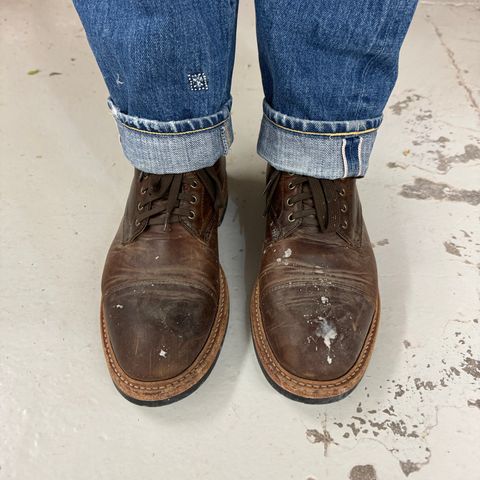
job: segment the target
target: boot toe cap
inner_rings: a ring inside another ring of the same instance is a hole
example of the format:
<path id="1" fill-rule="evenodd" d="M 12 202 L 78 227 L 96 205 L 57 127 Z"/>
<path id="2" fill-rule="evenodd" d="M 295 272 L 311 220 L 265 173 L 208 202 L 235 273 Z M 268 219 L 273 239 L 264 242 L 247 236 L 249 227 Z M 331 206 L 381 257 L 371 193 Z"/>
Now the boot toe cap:
<path id="1" fill-rule="evenodd" d="M 355 365 L 365 343 L 375 311 L 375 300 L 359 292 L 343 287 L 330 286 L 325 292 L 314 285 L 292 284 L 277 289 L 273 288 L 265 292 L 260 302 L 266 337 L 275 357 L 281 366 L 295 376 L 314 381 L 327 381 L 337 379 L 348 373 Z"/>
<path id="2" fill-rule="evenodd" d="M 215 319 L 217 302 L 214 295 L 201 288 L 183 284 L 167 284 L 148 283 L 127 286 L 113 291 L 105 295 L 103 301 L 103 312 L 109 339 L 116 359 L 120 367 L 130 378 L 142 381 L 159 381 L 171 379 L 179 375 L 191 366 L 199 355 L 207 340 Z"/>

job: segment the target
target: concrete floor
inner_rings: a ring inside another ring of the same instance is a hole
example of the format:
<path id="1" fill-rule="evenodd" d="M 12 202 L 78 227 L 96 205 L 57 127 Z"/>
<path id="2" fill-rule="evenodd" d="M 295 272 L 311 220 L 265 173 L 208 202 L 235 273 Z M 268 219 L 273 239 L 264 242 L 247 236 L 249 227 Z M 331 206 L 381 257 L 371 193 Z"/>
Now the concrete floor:
<path id="1" fill-rule="evenodd" d="M 99 283 L 104 257 L 122 213 L 132 170 L 122 156 L 115 127 L 105 107 L 106 91 L 74 10 L 67 0 L 3 0 L 0 15 L 0 84 L 1 214 L 0 457 L 0 479 L 243 479 L 314 480 L 479 479 L 478 448 L 480 441 L 479 281 L 480 127 L 480 2 L 422 1 L 403 51 L 400 78 L 386 112 L 386 118 L 375 149 L 368 178 L 360 182 L 364 208 L 379 265 L 383 312 L 378 344 L 365 380 L 349 398 L 328 406 L 307 406 L 285 399 L 268 385 L 257 364 L 250 339 L 247 304 L 258 262 L 263 225 L 261 192 L 265 165 L 255 154 L 262 95 L 256 53 L 252 0 L 241 1 L 237 60 L 234 84 L 236 141 L 228 162 L 232 198 L 221 233 L 221 256 L 231 288 L 231 320 L 224 348 L 210 379 L 193 395 L 169 407 L 149 409 L 131 405 L 116 393 L 106 370 L 99 335 Z"/>

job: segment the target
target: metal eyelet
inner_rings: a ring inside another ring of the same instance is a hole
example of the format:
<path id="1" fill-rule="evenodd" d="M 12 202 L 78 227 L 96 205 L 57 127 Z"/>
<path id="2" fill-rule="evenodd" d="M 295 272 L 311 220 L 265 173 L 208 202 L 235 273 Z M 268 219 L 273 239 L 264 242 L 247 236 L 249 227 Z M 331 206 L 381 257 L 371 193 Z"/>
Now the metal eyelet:
<path id="1" fill-rule="evenodd" d="M 198 200 L 197 196 L 193 195 L 192 194 L 192 199 L 189 203 L 193 205 L 197 203 L 198 201 Z"/>
<path id="2" fill-rule="evenodd" d="M 344 188 L 343 188 L 339 191 L 339 195 L 343 197 L 344 195 L 345 197 L 345 193 L 346 193 Z"/>
<path id="3" fill-rule="evenodd" d="M 347 229 L 348 225 L 348 222 L 349 221 L 345 220 L 342 225 L 342 227 L 341 225 L 342 229 L 345 229 L 343 230 Z"/>
<path id="4" fill-rule="evenodd" d="M 143 178 L 144 180 L 149 178 L 149 174 L 145 173 L 143 176 Z"/>
<path id="5" fill-rule="evenodd" d="M 136 227 L 138 227 L 142 224 L 141 223 L 137 218 L 134 223 Z"/>
<path id="6" fill-rule="evenodd" d="M 292 177 L 293 175 L 294 177 L 295 173 L 289 172 L 288 171 L 288 176 Z"/>
<path id="7" fill-rule="evenodd" d="M 198 187 L 198 183 L 195 179 L 190 183 L 190 187 L 192 188 L 196 188 Z"/>
<path id="8" fill-rule="evenodd" d="M 346 204 L 344 204 L 341 208 L 341 212 L 343 213 L 347 212 L 348 208 Z"/>
<path id="9" fill-rule="evenodd" d="M 290 190 L 293 190 L 295 187 L 292 182 L 289 182 L 288 187 Z"/>
<path id="10" fill-rule="evenodd" d="M 137 208 L 139 211 L 143 210 L 144 206 L 140 201 L 137 206 Z"/>
<path id="11" fill-rule="evenodd" d="M 189 213 L 188 218 L 191 220 L 195 218 L 195 216 L 196 216 L 194 211 L 192 209 Z"/>
<path id="12" fill-rule="evenodd" d="M 293 217 L 293 213 L 290 213 L 288 216 L 288 220 L 291 224 L 292 223 L 296 220 Z"/>
<path id="13" fill-rule="evenodd" d="M 287 206 L 292 207 L 294 205 L 292 201 L 292 197 L 288 197 L 286 201 Z"/>
<path id="14" fill-rule="evenodd" d="M 146 188 L 142 188 L 140 191 L 140 194 L 143 195 L 145 195 L 148 190 L 148 188 L 144 187 Z"/>

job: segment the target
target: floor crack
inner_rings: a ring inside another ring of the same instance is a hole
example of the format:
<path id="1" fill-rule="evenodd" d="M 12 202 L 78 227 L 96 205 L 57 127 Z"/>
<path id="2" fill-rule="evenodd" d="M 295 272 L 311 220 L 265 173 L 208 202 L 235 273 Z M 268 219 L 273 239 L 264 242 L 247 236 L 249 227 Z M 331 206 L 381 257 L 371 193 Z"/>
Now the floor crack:
<path id="1" fill-rule="evenodd" d="M 462 70 L 458 64 L 456 60 L 454 52 L 449 48 L 444 39 L 443 34 L 438 26 L 434 22 L 428 14 L 426 19 L 432 26 L 442 46 L 445 50 L 456 73 L 457 82 L 465 91 L 471 105 L 475 111 L 480 117 L 480 107 L 474 96 L 472 89 L 468 86 L 462 74 Z"/>

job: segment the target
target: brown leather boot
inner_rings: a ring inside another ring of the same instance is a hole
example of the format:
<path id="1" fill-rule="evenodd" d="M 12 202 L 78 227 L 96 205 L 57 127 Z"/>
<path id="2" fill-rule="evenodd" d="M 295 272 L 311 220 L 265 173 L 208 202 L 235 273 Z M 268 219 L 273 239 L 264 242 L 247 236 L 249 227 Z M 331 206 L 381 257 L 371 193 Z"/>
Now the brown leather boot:
<path id="1" fill-rule="evenodd" d="M 261 367 L 272 385 L 288 397 L 307 403 L 327 403 L 341 398 L 354 389 L 364 374 L 371 355 L 377 330 L 380 310 L 375 259 L 362 215 L 355 179 L 325 180 L 285 173 L 269 168 L 267 185 L 266 234 L 261 268 L 252 298 L 251 317 L 254 344 Z"/>
<path id="2" fill-rule="evenodd" d="M 116 387 L 124 397 L 137 404 L 154 406 L 178 400 L 195 390 L 208 375 L 218 355 L 225 335 L 228 318 L 228 294 L 226 280 L 218 260 L 217 229 L 226 207 L 227 191 L 225 168 L 225 159 L 221 158 L 214 166 L 190 173 L 161 175 L 147 174 L 136 170 L 121 225 L 107 255 L 102 282 L 101 328 L 105 355 L 110 373 Z"/>

